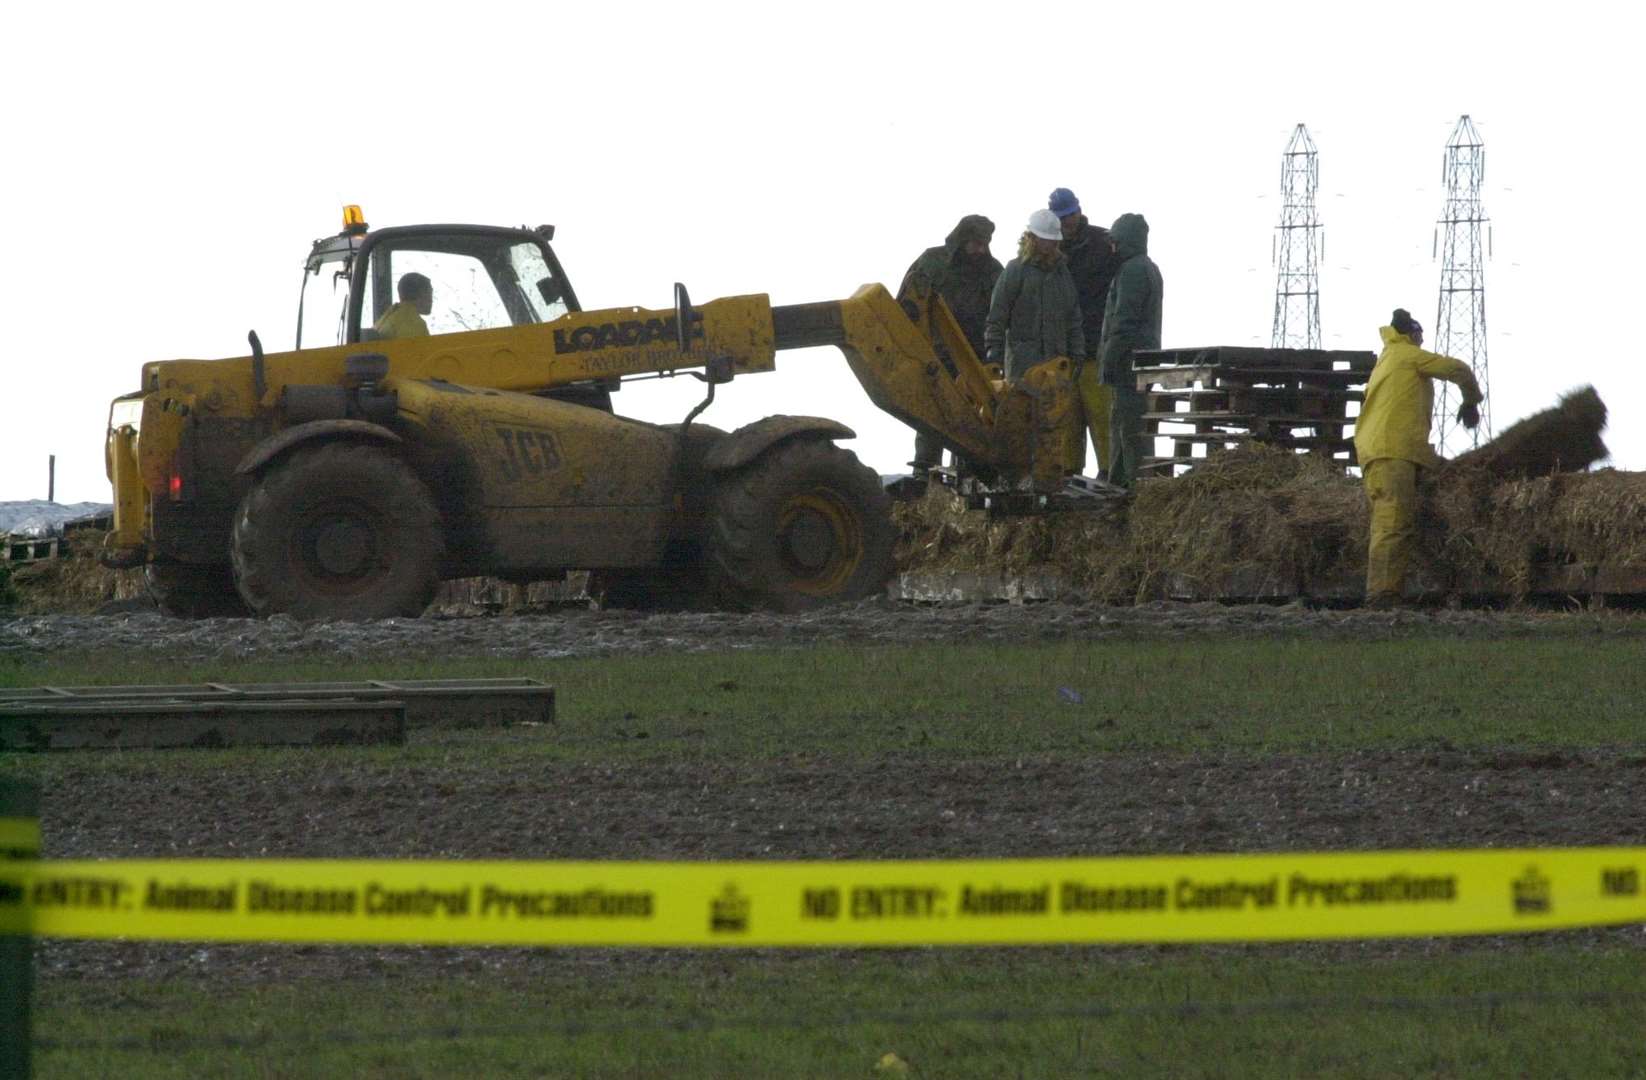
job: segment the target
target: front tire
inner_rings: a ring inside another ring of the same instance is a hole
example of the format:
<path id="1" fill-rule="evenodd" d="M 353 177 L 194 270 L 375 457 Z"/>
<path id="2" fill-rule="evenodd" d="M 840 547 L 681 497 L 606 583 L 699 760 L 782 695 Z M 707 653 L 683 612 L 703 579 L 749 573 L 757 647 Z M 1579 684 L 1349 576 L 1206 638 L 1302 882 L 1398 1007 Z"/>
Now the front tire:
<path id="1" fill-rule="evenodd" d="M 236 584 L 247 605 L 259 616 L 282 612 L 304 619 L 355 620 L 419 616 L 434 597 L 444 553 L 444 532 L 436 505 L 426 486 L 399 457 L 379 445 L 336 442 L 297 450 L 268 469 L 243 500 L 235 519 L 232 547 Z"/>
<path id="2" fill-rule="evenodd" d="M 707 564 L 721 600 L 734 606 L 800 611 L 835 602 L 863 599 L 881 594 L 893 570 L 894 531 L 890 517 L 890 500 L 875 473 L 859 463 L 855 455 L 824 440 L 802 439 L 779 444 L 745 467 L 715 478 L 705 545 Z"/>

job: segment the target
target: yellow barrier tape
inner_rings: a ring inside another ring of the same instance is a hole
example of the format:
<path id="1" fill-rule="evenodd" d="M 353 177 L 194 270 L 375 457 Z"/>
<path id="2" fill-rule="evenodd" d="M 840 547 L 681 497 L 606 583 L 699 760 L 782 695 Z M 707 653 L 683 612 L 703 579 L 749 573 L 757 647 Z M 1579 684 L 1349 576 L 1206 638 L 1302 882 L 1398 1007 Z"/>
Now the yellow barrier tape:
<path id="1" fill-rule="evenodd" d="M 1646 922 L 1646 848 L 1615 848 L 961 861 L 754 863 L 306 861 L 205 860 L 0 863 L 0 929 L 54 937 L 236 941 L 603 946 L 827 946 L 1244 941 L 1479 934 Z"/>
<path id="2" fill-rule="evenodd" d="M 17 859 L 37 856 L 40 848 L 41 835 L 39 823 L 36 819 L 0 817 L 0 860 L 10 858 Z"/>

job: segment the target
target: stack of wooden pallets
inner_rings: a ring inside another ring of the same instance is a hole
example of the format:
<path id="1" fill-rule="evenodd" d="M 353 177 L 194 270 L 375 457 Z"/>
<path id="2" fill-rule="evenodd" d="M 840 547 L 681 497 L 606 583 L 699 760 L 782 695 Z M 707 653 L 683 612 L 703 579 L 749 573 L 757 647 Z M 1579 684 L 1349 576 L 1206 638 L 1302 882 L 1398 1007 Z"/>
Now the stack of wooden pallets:
<path id="1" fill-rule="evenodd" d="M 1134 365 L 1138 388 L 1146 397 L 1140 467 L 1148 475 L 1175 475 L 1211 454 L 1256 440 L 1326 457 L 1345 469 L 1354 464 L 1352 428 L 1376 354 L 1359 351 L 1273 349 L 1222 346 L 1218 347 L 1158 350 L 1136 354 Z"/>
<path id="2" fill-rule="evenodd" d="M 6 536 L 0 544 L 0 554 L 3 554 L 3 562 L 22 563 L 61 557 L 65 552 L 62 538 L 54 536 L 40 537 Z"/>

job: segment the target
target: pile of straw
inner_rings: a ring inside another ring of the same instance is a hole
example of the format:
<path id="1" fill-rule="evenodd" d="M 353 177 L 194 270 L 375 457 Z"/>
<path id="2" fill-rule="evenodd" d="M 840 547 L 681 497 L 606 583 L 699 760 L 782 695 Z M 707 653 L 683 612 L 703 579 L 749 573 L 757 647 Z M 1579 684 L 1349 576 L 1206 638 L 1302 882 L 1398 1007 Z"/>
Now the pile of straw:
<path id="1" fill-rule="evenodd" d="M 16 600 L 5 611 L 12 614 L 61 613 L 90 614 L 112 602 L 144 598 L 147 594 L 142 569 L 110 570 L 100 566 L 97 558 L 103 536 L 99 530 L 82 528 L 70 530 L 62 541 L 67 554 L 61 557 L 14 565 L 12 573 L 12 585 Z"/>
<path id="2" fill-rule="evenodd" d="M 1475 469 L 1446 470 L 1432 489 L 1427 503 L 1441 529 L 1440 554 L 1453 572 L 1500 579 L 1516 593 L 1525 593 L 1536 564 L 1553 562 L 1637 572 L 1646 569 L 1646 474 L 1607 469 L 1589 473 L 1564 473 L 1498 482 Z"/>
<path id="3" fill-rule="evenodd" d="M 990 521 L 940 489 L 896 510 L 904 538 L 897 553 L 903 570 L 1056 574 L 1072 590 L 1098 600 L 1126 603 L 1168 595 L 1283 595 L 1352 583 L 1364 577 L 1368 516 L 1362 483 L 1315 458 L 1256 444 L 1219 454 L 1179 478 L 1142 481 L 1130 503 L 1105 511 Z M 1593 389 L 1586 386 L 1424 479 L 1419 564 L 1430 582 L 1489 581 L 1522 596 L 1530 589 L 1535 566 L 1553 562 L 1638 572 L 1646 569 L 1646 474 L 1615 471 L 1579 472 L 1607 453 L 1600 437 L 1607 410 Z"/>
<path id="4" fill-rule="evenodd" d="M 944 490 L 933 490 L 922 500 L 897 506 L 895 513 L 903 535 L 898 551 L 900 569 L 943 572 L 984 571 L 1016 576 L 1032 572 L 1057 574 L 1073 590 L 1099 600 L 1128 603 L 1186 590 L 1216 594 L 1234 577 L 1294 589 L 1300 573 L 1316 578 L 1363 573 L 1366 538 L 1365 500 L 1359 484 L 1316 459 L 1255 444 L 1217 456 L 1180 478 L 1142 480 L 1132 501 L 1109 510 L 990 520 L 981 512 L 966 512 L 961 501 Z"/>
<path id="5" fill-rule="evenodd" d="M 1498 478 L 1546 476 L 1558 472 L 1580 472 L 1609 455 L 1601 436 L 1607 422 L 1607 409 L 1592 385 L 1564 394 L 1556 406 L 1519 421 L 1484 445 L 1458 456 L 1451 464 L 1452 468 L 1476 469 Z"/>

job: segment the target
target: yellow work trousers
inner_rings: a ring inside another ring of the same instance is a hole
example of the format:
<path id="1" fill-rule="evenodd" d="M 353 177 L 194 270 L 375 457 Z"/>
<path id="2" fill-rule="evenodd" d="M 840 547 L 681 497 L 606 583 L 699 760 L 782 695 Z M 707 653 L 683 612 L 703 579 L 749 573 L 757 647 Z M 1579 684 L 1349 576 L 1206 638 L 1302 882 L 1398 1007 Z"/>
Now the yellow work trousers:
<path id="1" fill-rule="evenodd" d="M 1418 467 L 1414 462 L 1384 457 L 1363 465 L 1364 483 L 1370 506 L 1370 532 L 1367 573 L 1367 599 L 1394 599 L 1402 595 L 1407 568 L 1418 539 L 1418 503 L 1417 486 Z"/>
<path id="2" fill-rule="evenodd" d="M 1107 469 L 1110 459 L 1110 416 L 1113 397 L 1112 388 L 1100 382 L 1096 361 L 1089 360 L 1082 365 L 1077 380 L 1077 387 L 1092 445 L 1096 453 L 1097 468 L 1100 472 Z M 1084 458 L 1084 447 L 1079 457 Z"/>

